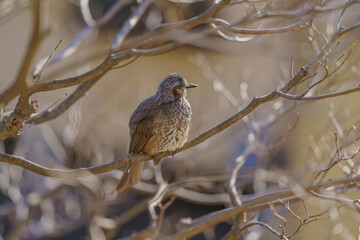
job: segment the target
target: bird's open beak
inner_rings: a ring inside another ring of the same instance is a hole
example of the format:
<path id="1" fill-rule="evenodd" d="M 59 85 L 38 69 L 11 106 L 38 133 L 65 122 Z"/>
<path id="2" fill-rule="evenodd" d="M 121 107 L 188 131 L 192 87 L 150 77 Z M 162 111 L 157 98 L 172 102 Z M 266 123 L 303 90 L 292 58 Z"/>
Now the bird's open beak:
<path id="1" fill-rule="evenodd" d="M 194 84 L 188 84 L 187 83 L 186 88 L 194 88 L 199 86 L 195 84 Z"/>

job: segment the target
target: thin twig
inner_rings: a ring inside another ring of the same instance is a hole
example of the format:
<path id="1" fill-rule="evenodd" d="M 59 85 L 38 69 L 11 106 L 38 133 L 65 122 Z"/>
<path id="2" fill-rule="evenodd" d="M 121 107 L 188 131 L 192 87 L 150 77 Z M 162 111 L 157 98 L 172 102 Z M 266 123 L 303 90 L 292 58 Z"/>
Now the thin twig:
<path id="1" fill-rule="evenodd" d="M 360 85 L 359 87 L 355 87 L 351 89 L 342 91 L 341 92 L 325 94 L 321 95 L 313 96 L 307 96 L 309 97 L 293 95 L 282 92 L 278 90 L 275 91 L 277 95 L 290 100 L 312 101 L 336 97 L 352 93 L 360 91 Z"/>

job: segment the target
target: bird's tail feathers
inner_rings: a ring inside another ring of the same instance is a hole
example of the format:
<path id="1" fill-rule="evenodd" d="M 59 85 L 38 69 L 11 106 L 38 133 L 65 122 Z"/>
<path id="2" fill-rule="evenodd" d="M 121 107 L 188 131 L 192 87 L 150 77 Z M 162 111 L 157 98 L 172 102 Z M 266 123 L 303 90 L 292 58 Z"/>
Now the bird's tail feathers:
<path id="1" fill-rule="evenodd" d="M 145 162 L 140 162 L 138 163 L 128 164 L 116 187 L 116 191 L 119 192 L 120 192 L 124 191 L 127 187 L 132 186 L 139 182 L 141 178 L 141 174 L 144 163 Z"/>

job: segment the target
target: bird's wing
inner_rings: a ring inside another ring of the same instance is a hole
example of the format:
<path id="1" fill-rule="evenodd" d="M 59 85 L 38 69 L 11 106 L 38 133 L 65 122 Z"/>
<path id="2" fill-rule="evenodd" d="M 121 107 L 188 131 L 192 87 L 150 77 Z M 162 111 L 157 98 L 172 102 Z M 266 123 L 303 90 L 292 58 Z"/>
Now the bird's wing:
<path id="1" fill-rule="evenodd" d="M 146 144 L 148 144 L 149 140 L 155 133 L 156 125 L 155 127 L 156 122 L 156 118 L 158 118 L 159 109 L 158 105 L 153 103 L 148 99 L 141 103 L 138 107 L 133 114 L 130 119 L 129 125 L 131 138 L 129 150 L 130 153 L 136 153 L 143 152 Z"/>

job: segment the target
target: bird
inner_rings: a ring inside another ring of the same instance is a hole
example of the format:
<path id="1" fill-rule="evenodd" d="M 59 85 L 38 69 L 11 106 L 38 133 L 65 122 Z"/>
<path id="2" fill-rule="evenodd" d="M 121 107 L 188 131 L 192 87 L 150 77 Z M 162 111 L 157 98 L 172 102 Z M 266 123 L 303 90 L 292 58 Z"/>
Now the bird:
<path id="1" fill-rule="evenodd" d="M 142 102 L 138 106 L 131 116 L 129 122 L 130 135 L 131 137 L 129 149 L 129 155 L 136 153 L 145 153 L 153 156 L 153 162 L 156 167 L 162 159 L 156 156 L 167 151 L 173 152 L 184 145 L 187 140 L 192 112 L 190 104 L 186 99 L 188 89 L 197 87 L 197 84 L 190 84 L 180 75 L 176 73 L 169 73 L 159 85 L 156 93 Z M 116 187 L 117 192 L 122 192 L 130 186 L 134 185 L 140 181 L 141 173 L 143 168 L 144 162 L 132 163 L 127 165 Z"/>

